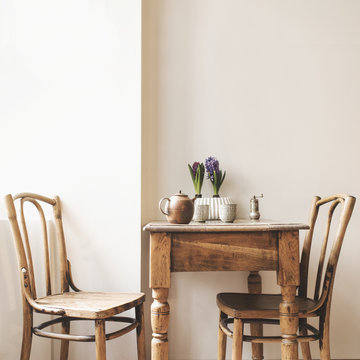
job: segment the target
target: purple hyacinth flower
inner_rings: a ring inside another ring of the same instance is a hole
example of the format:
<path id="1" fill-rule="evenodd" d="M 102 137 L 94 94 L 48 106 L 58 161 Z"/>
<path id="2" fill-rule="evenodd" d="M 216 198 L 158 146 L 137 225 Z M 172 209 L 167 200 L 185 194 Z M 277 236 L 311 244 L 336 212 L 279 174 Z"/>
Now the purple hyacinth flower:
<path id="1" fill-rule="evenodd" d="M 199 162 L 194 162 L 192 168 L 193 173 L 194 177 L 196 176 L 196 172 L 198 167 L 200 164 Z"/>
<path id="2" fill-rule="evenodd" d="M 213 184 L 214 180 L 214 172 L 218 175 L 220 171 L 219 168 L 219 161 L 214 157 L 209 156 L 205 161 L 205 167 L 207 172 L 207 176 L 211 181 Z"/>

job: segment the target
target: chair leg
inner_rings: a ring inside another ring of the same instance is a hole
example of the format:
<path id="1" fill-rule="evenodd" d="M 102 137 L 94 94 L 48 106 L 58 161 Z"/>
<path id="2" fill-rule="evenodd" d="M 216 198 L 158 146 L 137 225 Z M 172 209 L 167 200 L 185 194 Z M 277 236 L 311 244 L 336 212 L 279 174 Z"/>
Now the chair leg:
<path id="1" fill-rule="evenodd" d="M 220 321 L 227 318 L 227 315 L 224 313 L 220 311 L 219 320 L 218 340 L 218 355 L 217 359 L 220 360 L 225 360 L 226 352 L 227 335 L 221 330 L 220 325 Z"/>
<path id="2" fill-rule="evenodd" d="M 260 360 L 264 359 L 263 354 L 263 344 L 261 343 L 252 343 L 252 360 Z M 263 325 L 261 324 L 250 324 L 250 334 L 253 336 L 263 336 Z"/>
<path id="3" fill-rule="evenodd" d="M 61 341 L 60 360 L 66 360 L 68 359 L 69 347 L 69 340 L 63 340 Z M 65 319 L 62 322 L 62 333 L 65 334 L 69 334 L 70 332 L 70 321 Z"/>
<path id="4" fill-rule="evenodd" d="M 311 355 L 309 342 L 302 342 L 301 344 L 300 342 L 303 359 L 305 360 L 312 360 Z M 299 319 L 299 331 L 300 335 L 305 336 L 307 336 L 308 332 L 305 326 L 307 322 L 307 320 L 305 319 Z"/>
<path id="5" fill-rule="evenodd" d="M 262 284 L 261 277 L 258 271 L 250 271 L 248 278 L 248 292 L 251 294 L 261 294 L 262 290 Z M 263 343 L 251 343 L 252 351 L 252 360 L 260 360 L 264 359 L 263 354 Z M 250 324 L 250 332 L 251 336 L 263 336 L 263 324 Z"/>
<path id="6" fill-rule="evenodd" d="M 32 310 L 29 306 L 24 299 L 23 316 L 23 329 L 22 346 L 21 351 L 20 360 L 29 360 L 30 358 L 31 349 L 32 341 L 32 335 L 33 315 Z"/>
<path id="7" fill-rule="evenodd" d="M 143 302 L 142 304 L 138 306 L 135 308 L 136 318 L 139 323 L 139 325 L 136 329 L 137 339 L 137 350 L 138 360 L 144 360 L 146 359 L 145 350 L 145 336 L 144 315 L 144 307 Z"/>
<path id="8" fill-rule="evenodd" d="M 320 351 L 320 359 L 323 360 L 329 360 L 331 359 L 330 354 L 330 335 L 329 312 L 330 312 L 328 309 L 325 316 L 320 316 L 319 320 L 320 324 L 319 323 L 320 337 L 319 341 Z"/>
<path id="9" fill-rule="evenodd" d="M 95 333 L 96 353 L 96 360 L 106 360 L 106 349 L 105 320 L 95 320 Z"/>
<path id="10" fill-rule="evenodd" d="M 232 349 L 232 360 L 242 360 L 242 356 L 243 338 L 243 323 L 240 319 L 236 319 L 235 317 L 234 322 L 233 334 Z"/>

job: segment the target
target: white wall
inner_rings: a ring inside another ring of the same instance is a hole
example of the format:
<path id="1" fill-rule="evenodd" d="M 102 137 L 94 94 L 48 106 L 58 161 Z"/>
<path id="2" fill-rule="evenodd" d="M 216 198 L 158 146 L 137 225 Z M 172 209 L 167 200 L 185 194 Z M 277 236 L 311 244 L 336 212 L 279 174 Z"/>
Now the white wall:
<path id="1" fill-rule="evenodd" d="M 0 2 L 0 115 L 1 135 L 0 148 L 1 160 L 0 195 L 25 191 L 37 192 L 50 196 L 57 194 L 63 199 L 63 211 L 69 258 L 72 262 L 75 278 L 81 289 L 105 291 L 140 291 L 140 152 L 141 122 L 140 118 L 141 50 L 141 2 L 132 0 L 82 1 L 15 1 L 5 0 Z M 18 359 L 21 339 L 21 318 L 18 276 L 11 271 L 16 271 L 16 260 L 2 199 L 0 209 L 1 249 L 0 253 L 2 298 L 0 302 L 1 320 L 0 359 Z M 135 333 L 108 343 L 108 353 L 110 358 L 121 352 L 122 359 L 134 359 L 136 350 Z M 94 345 L 71 343 L 70 359 L 94 358 Z M 47 340 L 35 338 L 32 359 L 50 359 L 50 350 Z"/>
<path id="2" fill-rule="evenodd" d="M 186 165 L 196 160 L 203 161 L 209 154 L 218 157 L 222 169 L 228 173 L 220 193 L 231 197 L 239 206 L 239 216 L 247 218 L 250 196 L 263 192 L 265 197 L 260 202 L 262 217 L 306 222 L 312 196 L 346 192 L 359 197 L 360 172 L 357 157 L 360 152 L 360 67 L 360 3 L 356 1 L 306 1 L 172 0 L 150 0 L 143 2 L 143 215 L 143 223 L 156 218 L 163 218 L 157 207 L 158 200 L 181 189 L 190 195 L 195 194 Z M 179 273 L 171 275 L 172 287 L 169 300 L 172 314 L 169 333 L 171 360 L 216 359 L 218 309 L 215 304 L 215 293 L 225 290 L 246 291 L 246 273 Z M 358 235 L 360 231 L 358 203 L 348 230 L 338 268 L 332 312 L 332 358 L 359 358 L 360 312 L 358 305 L 360 290 L 357 275 L 360 271 Z M 277 291 L 274 274 L 263 273 L 264 291 Z M 271 359 L 280 358 L 278 345 L 266 345 L 265 357 Z M 207 181 L 203 188 L 203 195 L 211 195 L 211 187 Z M 245 359 L 250 359 L 250 349 L 245 345 Z M 318 358 L 317 344 L 313 344 L 314 358 Z M 147 241 L 144 237 L 143 246 L 146 251 Z M 143 285 L 148 282 L 144 274 Z"/>

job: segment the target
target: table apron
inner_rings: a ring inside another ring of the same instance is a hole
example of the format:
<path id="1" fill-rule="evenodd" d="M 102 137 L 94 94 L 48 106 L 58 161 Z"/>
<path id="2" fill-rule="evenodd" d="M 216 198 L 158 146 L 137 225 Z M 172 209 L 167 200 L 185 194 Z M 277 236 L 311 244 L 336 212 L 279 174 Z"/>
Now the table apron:
<path id="1" fill-rule="evenodd" d="M 171 233 L 171 257 L 170 268 L 172 272 L 199 271 L 224 271 L 247 270 L 253 271 L 268 270 L 278 270 L 279 259 L 278 256 L 278 243 L 279 233 L 276 231 L 269 231 L 265 232 L 235 232 L 213 233 Z"/>

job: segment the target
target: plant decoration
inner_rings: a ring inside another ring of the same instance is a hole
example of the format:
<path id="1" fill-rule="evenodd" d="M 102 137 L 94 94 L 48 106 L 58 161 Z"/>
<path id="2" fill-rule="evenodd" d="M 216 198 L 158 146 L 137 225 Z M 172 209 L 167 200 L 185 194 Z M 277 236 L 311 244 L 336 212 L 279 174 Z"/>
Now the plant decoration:
<path id="1" fill-rule="evenodd" d="M 192 166 L 189 163 L 188 166 L 192 179 L 194 185 L 195 193 L 197 197 L 201 197 L 201 190 L 203 183 L 205 171 L 204 163 L 194 162 Z"/>
<path id="2" fill-rule="evenodd" d="M 213 189 L 214 193 L 213 197 L 219 197 L 219 190 L 225 178 L 226 172 L 225 170 L 223 174 L 222 172 L 219 168 L 219 161 L 214 157 L 209 156 L 205 161 L 205 165 L 207 173 L 207 177 L 211 182 L 213 186 Z"/>

